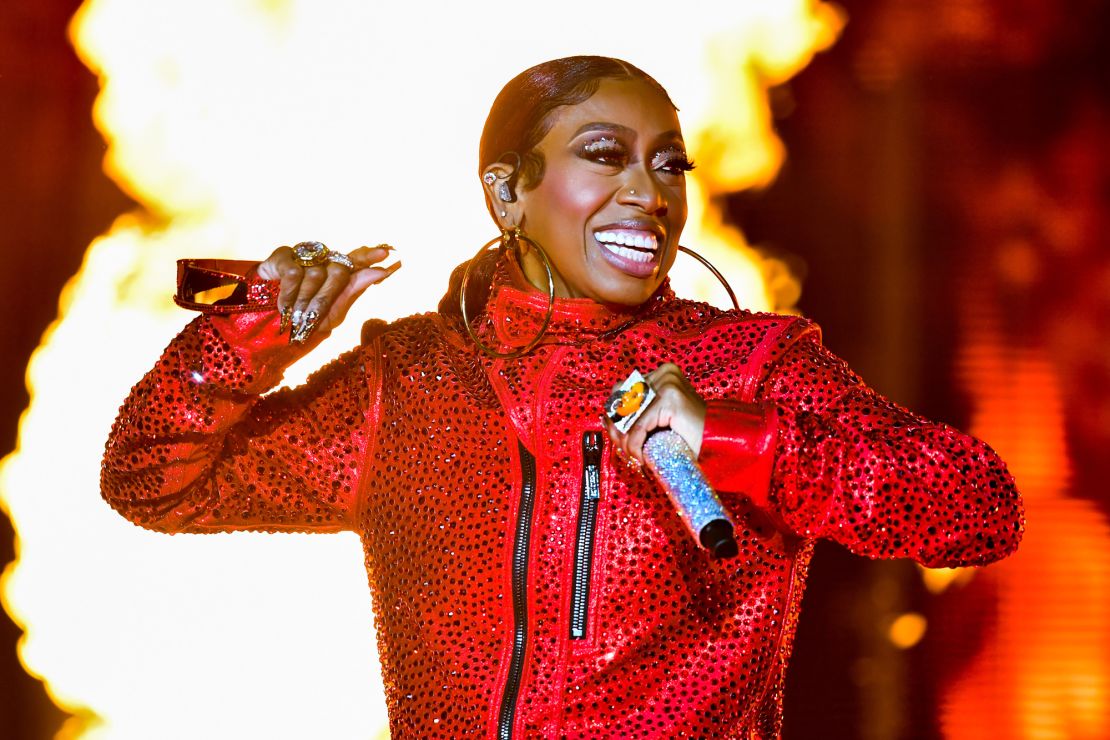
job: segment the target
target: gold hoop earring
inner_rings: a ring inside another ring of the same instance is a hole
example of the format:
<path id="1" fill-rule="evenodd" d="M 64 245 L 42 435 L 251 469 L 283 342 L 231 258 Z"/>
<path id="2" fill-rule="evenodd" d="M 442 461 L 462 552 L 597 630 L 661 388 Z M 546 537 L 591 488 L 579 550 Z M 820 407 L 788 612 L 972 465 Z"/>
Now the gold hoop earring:
<path id="1" fill-rule="evenodd" d="M 701 264 L 710 270 L 713 274 L 725 288 L 732 302 L 734 309 L 740 308 L 735 294 L 727 281 L 721 273 L 705 258 L 693 250 L 679 244 L 678 250 L 687 254 L 698 260 Z"/>
<path id="2" fill-rule="evenodd" d="M 502 234 L 483 245 L 476 255 L 467 265 L 462 276 L 459 301 L 462 317 L 468 334 L 478 347 L 487 355 L 495 359 L 515 359 L 527 353 L 539 343 L 546 331 L 553 315 L 554 303 L 554 283 L 553 272 L 549 259 L 540 245 L 522 232 L 518 226 L 511 229 L 503 229 Z M 548 304 L 544 320 L 538 334 L 525 346 L 513 352 L 500 353 L 482 343 L 471 326 L 467 312 L 466 303 L 467 287 L 471 267 L 491 245 L 498 244 L 501 249 L 508 248 L 513 242 L 525 241 L 538 252 L 544 264 L 548 282 Z"/>

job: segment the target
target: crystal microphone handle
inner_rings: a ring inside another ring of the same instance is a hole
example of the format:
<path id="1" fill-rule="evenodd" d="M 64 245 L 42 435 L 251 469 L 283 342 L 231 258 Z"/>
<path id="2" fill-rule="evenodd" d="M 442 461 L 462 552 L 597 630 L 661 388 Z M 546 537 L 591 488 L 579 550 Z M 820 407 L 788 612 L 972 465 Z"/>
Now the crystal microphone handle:
<path id="1" fill-rule="evenodd" d="M 733 535 L 734 526 L 716 493 L 708 483 L 696 460 L 693 451 L 682 437 L 671 429 L 653 432 L 647 439 L 643 448 L 644 458 L 678 512 L 683 522 L 698 542 L 716 558 L 734 557 L 739 550 Z"/>

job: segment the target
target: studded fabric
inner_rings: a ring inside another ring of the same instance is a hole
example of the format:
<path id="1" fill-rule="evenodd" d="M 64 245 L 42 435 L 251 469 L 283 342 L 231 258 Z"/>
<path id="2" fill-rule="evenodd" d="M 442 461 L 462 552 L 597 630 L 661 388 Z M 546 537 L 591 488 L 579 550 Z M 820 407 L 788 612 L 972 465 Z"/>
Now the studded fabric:
<path id="1" fill-rule="evenodd" d="M 1003 464 L 987 446 L 951 428 L 925 421 L 877 396 L 819 343 L 815 327 L 800 318 L 719 310 L 675 297 L 666 286 L 637 310 L 617 314 L 585 299 L 559 300 L 543 342 L 520 359 L 492 360 L 478 352 L 462 327 L 436 313 L 365 325 L 362 345 L 328 365 L 300 388 L 263 396 L 293 357 L 265 292 L 242 291 L 261 300 L 239 312 L 202 315 L 186 328 L 126 401 L 108 443 L 102 479 L 105 498 L 123 515 L 143 526 L 166 532 L 356 530 L 364 544 L 393 738 L 778 738 L 783 680 L 814 538 L 828 537 L 871 557 L 911 557 L 930 565 L 984 564 L 1012 552 L 1021 537 L 1021 501 Z M 611 387 L 634 367 L 647 371 L 668 360 L 680 366 L 709 405 L 702 463 L 737 524 L 738 557 L 714 562 L 697 546 L 660 490 L 645 474 L 610 455 L 598 416 Z M 515 263 L 504 261 L 478 333 L 502 352 L 527 342 L 541 326 L 548 299 L 526 285 Z M 602 450 L 594 465 L 589 440 L 601 440 Z"/>

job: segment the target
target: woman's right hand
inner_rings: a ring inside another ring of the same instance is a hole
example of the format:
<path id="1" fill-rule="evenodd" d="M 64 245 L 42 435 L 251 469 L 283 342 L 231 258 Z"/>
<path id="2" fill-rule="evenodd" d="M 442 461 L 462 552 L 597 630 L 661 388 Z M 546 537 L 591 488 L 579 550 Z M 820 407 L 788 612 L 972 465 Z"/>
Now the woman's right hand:
<path id="1" fill-rule="evenodd" d="M 347 254 L 354 265 L 353 270 L 334 262 L 312 267 L 303 267 L 296 261 L 292 249 L 287 246 L 280 247 L 255 269 L 256 275 L 265 280 L 280 280 L 278 307 L 281 317 L 281 330 L 291 329 L 290 342 L 304 343 L 310 334 L 315 339 L 322 339 L 341 323 L 355 300 L 371 285 L 380 282 L 395 272 L 402 265 L 399 261 L 387 267 L 376 267 L 394 249 L 386 244 L 374 247 L 361 247 Z"/>

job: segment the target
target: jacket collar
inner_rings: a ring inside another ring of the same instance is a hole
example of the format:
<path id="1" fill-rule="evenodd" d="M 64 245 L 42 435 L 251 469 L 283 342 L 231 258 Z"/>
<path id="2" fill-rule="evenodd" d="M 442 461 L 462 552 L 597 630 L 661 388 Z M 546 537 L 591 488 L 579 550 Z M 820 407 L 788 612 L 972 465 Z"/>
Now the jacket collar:
<path id="1" fill-rule="evenodd" d="M 495 341 L 503 352 L 525 345 L 540 331 L 547 311 L 548 295 L 530 284 L 512 253 L 507 251 L 499 263 L 493 279 L 485 314 L 492 323 L 493 338 L 485 331 L 478 332 Z M 646 319 L 675 298 L 667 277 L 648 301 L 636 307 L 611 307 L 588 298 L 556 298 L 550 322 L 540 344 L 575 344 L 615 334 Z"/>

